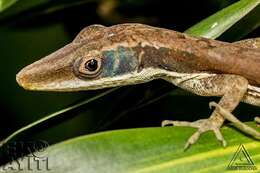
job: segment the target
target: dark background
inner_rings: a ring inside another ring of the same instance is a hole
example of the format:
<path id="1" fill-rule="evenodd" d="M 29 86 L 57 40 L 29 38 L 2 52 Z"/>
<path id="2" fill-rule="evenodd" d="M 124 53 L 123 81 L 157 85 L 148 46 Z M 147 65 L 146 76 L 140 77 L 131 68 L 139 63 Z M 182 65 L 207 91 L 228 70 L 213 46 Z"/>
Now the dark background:
<path id="1" fill-rule="evenodd" d="M 153 0 L 105 0 L 101 1 L 95 0 L 21 0 L 9 9 L 0 14 L 0 52 L 1 64 L 0 72 L 1 76 L 0 133 L 0 140 L 19 128 L 38 119 L 96 94 L 101 91 L 78 92 L 72 93 L 55 93 L 26 91 L 19 87 L 15 80 L 16 73 L 25 66 L 47 55 L 70 42 L 83 27 L 93 24 L 102 24 L 108 26 L 119 23 L 136 22 L 172 29 L 182 32 L 203 19 L 236 1 L 232 0 L 202 0 L 198 1 L 184 0 L 171 1 Z M 167 82 L 158 80 L 147 84 L 123 87 L 111 94 L 75 110 L 71 111 L 26 132 L 14 139 L 18 141 L 30 141 L 38 139 L 45 140 L 50 144 L 56 143 L 66 139 L 85 134 L 114 129 L 130 128 L 154 126 L 160 126 L 160 122 L 165 119 L 172 119 L 192 121 L 209 116 L 208 102 L 219 98 L 208 98 L 195 96 L 176 88 Z M 231 42 L 244 38 L 260 36 L 260 28 L 245 36 L 237 32 L 241 26 L 246 26 L 247 21 L 245 20 L 233 27 L 218 39 Z M 244 121 L 250 121 L 255 116 L 260 114 L 260 109 L 246 104 L 242 104 L 236 109 L 235 114 Z M 146 104 L 163 95 L 162 99 L 145 106 L 141 104 Z M 164 94 L 176 90 L 170 94 Z"/>

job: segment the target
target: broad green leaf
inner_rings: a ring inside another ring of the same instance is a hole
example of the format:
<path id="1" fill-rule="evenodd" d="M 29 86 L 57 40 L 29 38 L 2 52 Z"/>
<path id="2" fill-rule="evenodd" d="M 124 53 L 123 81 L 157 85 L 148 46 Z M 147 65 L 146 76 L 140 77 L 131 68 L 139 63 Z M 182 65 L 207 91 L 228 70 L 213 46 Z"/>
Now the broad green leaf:
<path id="1" fill-rule="evenodd" d="M 202 36 L 208 38 L 213 38 L 213 39 L 218 37 L 247 14 L 252 10 L 258 5 L 260 4 L 260 0 L 240 0 L 240 1 L 229 6 L 209 17 L 203 20 L 197 24 L 187 30 L 186 32 L 193 35 Z"/>
<path id="2" fill-rule="evenodd" d="M 166 127 L 162 128 L 146 128 L 122 130 L 106 132 L 83 136 L 51 146 L 43 152 L 36 154 L 48 158 L 49 170 L 44 170 L 43 166 L 41 172 L 56 173 L 79 173 L 81 172 L 94 173 L 175 173 L 184 172 L 217 173 L 225 171 L 240 144 L 243 144 L 256 167 L 260 170 L 260 142 L 254 140 L 229 127 L 222 128 L 222 132 L 228 143 L 226 148 L 222 147 L 215 138 L 212 132 L 208 132 L 202 135 L 199 141 L 195 144 L 187 151 L 183 151 L 183 147 L 187 139 L 195 130 L 191 128 L 173 127 Z M 19 162 L 23 171 L 18 172 L 28 172 L 28 159 L 24 159 Z M 37 164 L 31 164 L 32 172 L 37 172 L 36 168 Z M 13 167 L 17 166 L 15 161 Z M 250 124 L 256 128 L 255 124 Z M 12 166 L 8 165 L 9 169 Z"/>
<path id="3" fill-rule="evenodd" d="M 18 1 L 19 0 L 0 0 L 0 12 L 4 11 L 6 9 Z"/>

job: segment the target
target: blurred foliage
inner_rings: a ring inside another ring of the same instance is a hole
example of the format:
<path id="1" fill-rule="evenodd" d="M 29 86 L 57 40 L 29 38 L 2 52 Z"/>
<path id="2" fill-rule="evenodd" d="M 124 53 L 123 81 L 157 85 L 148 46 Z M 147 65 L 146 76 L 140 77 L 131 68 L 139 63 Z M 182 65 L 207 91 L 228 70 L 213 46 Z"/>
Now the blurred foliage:
<path id="1" fill-rule="evenodd" d="M 3 11 L 15 3 L 17 0 L 0 0 L 0 12 Z"/>
<path id="2" fill-rule="evenodd" d="M 21 0 L 0 14 L 0 35 L 1 47 L 0 56 L 2 61 L 1 78 L 3 82 L 0 86 L 2 92 L 0 124 L 0 137 L 3 138 L 20 127 L 36 120 L 51 112 L 58 110 L 72 103 L 97 94 L 102 91 L 97 91 L 70 93 L 46 93 L 25 91 L 16 84 L 15 75 L 21 68 L 54 51 L 71 41 L 80 30 L 88 25 L 96 23 L 107 25 L 129 22 L 139 22 L 181 31 L 185 30 L 203 19 L 237 1 L 234 0 L 203 0 L 199 2 L 186 0 L 174 1 L 144 0 L 105 0 L 101 1 L 95 0 L 39 0 L 35 1 L 29 0 Z M 21 139 L 27 140 L 40 139 L 46 140 L 51 144 L 76 136 L 105 130 L 153 126 L 159 126 L 162 119 L 175 119 L 192 121 L 209 115 L 208 102 L 217 98 L 205 98 L 194 96 L 189 96 L 188 93 L 166 95 L 174 88 L 171 84 L 158 80 L 147 84 L 143 84 L 131 87 L 123 87 L 110 95 L 91 103 L 84 107 L 67 113 L 63 116 L 40 126 L 33 131 L 28 132 Z M 219 38 L 226 41 L 233 41 L 245 37 L 259 36 L 259 29 L 247 35 L 259 26 L 259 6 L 231 28 Z M 255 107 L 243 104 L 234 112 L 241 120 L 252 120 L 260 109 Z M 146 103 L 159 97 L 164 97 L 158 102 L 153 102 L 148 105 Z M 179 93 L 184 91 L 175 90 Z"/>

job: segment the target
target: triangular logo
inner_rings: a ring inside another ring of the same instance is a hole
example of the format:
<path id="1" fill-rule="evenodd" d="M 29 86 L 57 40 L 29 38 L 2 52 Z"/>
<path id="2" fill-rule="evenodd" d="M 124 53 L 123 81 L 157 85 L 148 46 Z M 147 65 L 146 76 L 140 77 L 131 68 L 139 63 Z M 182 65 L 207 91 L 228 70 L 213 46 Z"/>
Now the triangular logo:
<path id="1" fill-rule="evenodd" d="M 227 169 L 232 170 L 255 170 L 257 169 L 254 163 L 250 157 L 249 153 L 248 153 L 245 148 L 241 143 L 240 145 L 235 153 L 228 166 Z"/>

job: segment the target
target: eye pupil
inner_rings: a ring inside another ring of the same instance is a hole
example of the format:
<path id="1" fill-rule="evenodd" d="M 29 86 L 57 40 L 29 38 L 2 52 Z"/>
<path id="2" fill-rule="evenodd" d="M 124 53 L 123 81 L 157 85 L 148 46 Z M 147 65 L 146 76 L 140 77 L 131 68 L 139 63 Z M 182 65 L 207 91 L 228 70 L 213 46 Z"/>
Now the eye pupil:
<path id="1" fill-rule="evenodd" d="M 98 66 L 98 61 L 94 59 L 92 59 L 88 61 L 85 63 L 85 68 L 89 70 L 89 71 L 93 71 L 97 70 Z"/>

